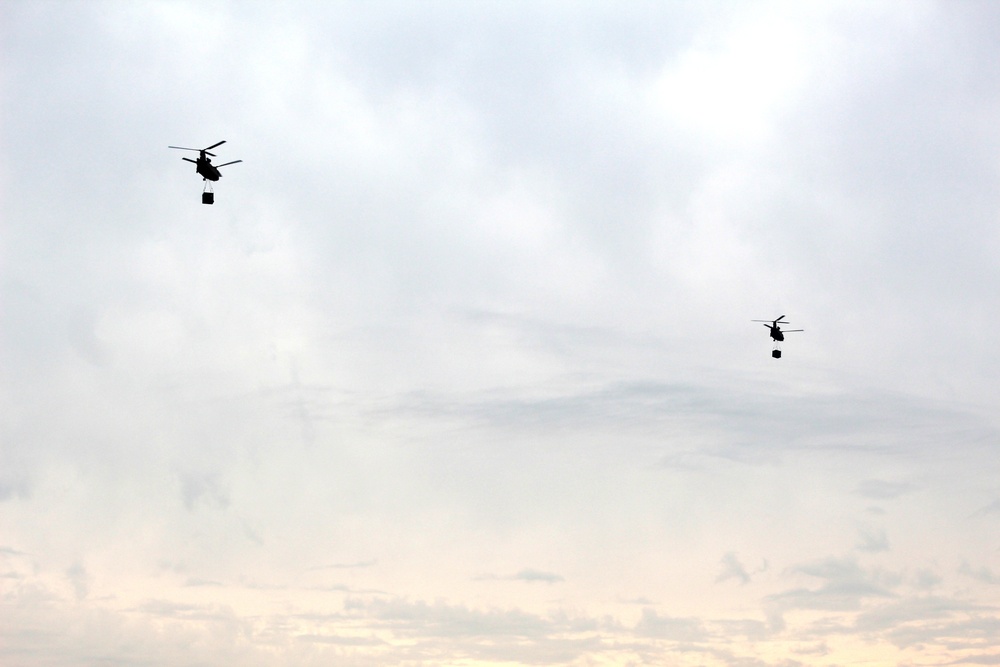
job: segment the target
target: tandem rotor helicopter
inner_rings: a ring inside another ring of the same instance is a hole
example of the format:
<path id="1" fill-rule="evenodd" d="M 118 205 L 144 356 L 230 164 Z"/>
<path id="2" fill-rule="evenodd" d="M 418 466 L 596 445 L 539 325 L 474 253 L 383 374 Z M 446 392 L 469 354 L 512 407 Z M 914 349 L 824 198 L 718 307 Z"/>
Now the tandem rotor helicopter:
<path id="1" fill-rule="evenodd" d="M 237 160 L 218 165 L 213 165 L 209 156 L 215 157 L 215 154 L 208 152 L 213 149 L 227 142 L 224 140 L 205 148 L 200 149 L 172 146 L 167 148 L 194 151 L 200 152 L 197 161 L 186 157 L 181 159 L 196 164 L 196 172 L 203 177 L 205 184 L 202 196 L 202 204 L 214 204 L 214 192 L 210 183 L 218 181 L 222 176 L 219 170 L 221 167 L 242 162 L 242 160 Z"/>
<path id="2" fill-rule="evenodd" d="M 782 322 L 785 316 L 783 315 L 774 320 L 750 320 L 754 322 L 761 322 L 770 329 L 769 333 L 774 343 L 772 354 L 772 358 L 781 358 L 780 342 L 784 341 L 784 334 L 792 332 L 800 332 L 805 330 L 782 330 L 779 326 L 791 324 L 786 321 Z"/>

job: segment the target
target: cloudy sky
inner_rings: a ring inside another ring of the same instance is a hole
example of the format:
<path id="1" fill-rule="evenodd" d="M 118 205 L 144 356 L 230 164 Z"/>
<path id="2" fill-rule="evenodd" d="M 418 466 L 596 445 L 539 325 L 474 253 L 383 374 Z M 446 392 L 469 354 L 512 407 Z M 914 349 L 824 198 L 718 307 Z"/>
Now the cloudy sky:
<path id="1" fill-rule="evenodd" d="M 990 2 L 53 2 L 15 0 L 0 4 L 0 611 L 0 663 L 17 667 L 367 665 L 994 665 L 1000 663 L 1000 351 L 1000 5 Z M 204 147 L 224 139 L 216 161 L 245 160 L 224 169 L 213 206 L 201 205 L 202 180 L 170 145 Z M 761 320 L 782 315 L 796 325 L 777 361 Z"/>

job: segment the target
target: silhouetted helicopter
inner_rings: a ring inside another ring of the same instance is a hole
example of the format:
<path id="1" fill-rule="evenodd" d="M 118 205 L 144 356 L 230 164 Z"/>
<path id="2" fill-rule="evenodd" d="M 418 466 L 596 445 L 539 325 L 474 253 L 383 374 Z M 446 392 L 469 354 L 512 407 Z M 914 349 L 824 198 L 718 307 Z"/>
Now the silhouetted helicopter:
<path id="1" fill-rule="evenodd" d="M 792 332 L 800 332 L 805 330 L 781 330 L 779 322 L 783 320 L 785 316 L 783 315 L 772 321 L 764 320 L 751 320 L 754 322 L 760 322 L 765 323 L 764 326 L 768 327 L 771 338 L 775 341 L 775 345 L 771 355 L 775 358 L 781 358 L 781 352 L 779 343 L 784 340 L 784 334 Z M 789 322 L 786 321 L 781 323 L 788 326 Z"/>
<path id="2" fill-rule="evenodd" d="M 196 151 L 199 152 L 199 157 L 196 161 L 189 158 L 182 158 L 182 159 L 196 164 L 196 171 L 206 180 L 213 181 L 217 181 L 222 177 L 219 168 L 229 165 L 242 162 L 242 160 L 237 160 L 219 165 L 212 165 L 210 160 L 207 156 L 215 157 L 216 155 L 207 151 L 227 142 L 224 140 L 203 149 L 197 149 L 173 146 L 168 146 L 168 148 L 175 149 Z"/>
<path id="3" fill-rule="evenodd" d="M 203 180 L 206 181 L 206 186 L 202 196 L 202 204 L 214 204 L 214 193 L 207 181 L 216 182 L 222 177 L 219 168 L 229 165 L 242 162 L 242 160 L 237 160 L 219 165 L 212 165 L 209 156 L 216 157 L 213 153 L 207 151 L 227 142 L 224 140 L 213 145 L 203 149 L 197 149 L 173 146 L 167 148 L 195 151 L 199 152 L 199 157 L 196 161 L 189 158 L 181 158 L 195 164 L 197 173 L 203 176 Z"/>

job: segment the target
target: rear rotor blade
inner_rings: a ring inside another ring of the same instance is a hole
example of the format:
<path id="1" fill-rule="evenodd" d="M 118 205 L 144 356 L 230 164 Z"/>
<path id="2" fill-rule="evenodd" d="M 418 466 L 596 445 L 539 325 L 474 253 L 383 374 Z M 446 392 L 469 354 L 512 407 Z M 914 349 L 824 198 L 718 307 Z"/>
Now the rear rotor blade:
<path id="1" fill-rule="evenodd" d="M 776 323 L 777 323 L 784 319 L 785 315 L 783 315 L 781 316 L 775 320 L 773 321 Z"/>
<path id="2" fill-rule="evenodd" d="M 197 164 L 197 161 L 184 157 L 186 158 L 183 158 L 181 159 L 187 161 Z"/>
<path id="3" fill-rule="evenodd" d="M 237 160 L 229 162 L 218 165 L 214 165 L 218 168 L 229 165 L 242 162 L 242 160 Z"/>
<path id="4" fill-rule="evenodd" d="M 205 148 L 206 151 L 210 150 L 216 147 L 225 143 L 227 142 L 224 140 Z"/>
<path id="5" fill-rule="evenodd" d="M 168 148 L 175 149 L 185 150 L 189 150 L 193 151 L 200 152 L 200 149 L 196 149 L 183 147 L 172 146 L 168 146 Z"/>
<path id="6" fill-rule="evenodd" d="M 805 330 L 781 330 L 783 334 L 784 333 L 797 332 L 801 332 Z"/>

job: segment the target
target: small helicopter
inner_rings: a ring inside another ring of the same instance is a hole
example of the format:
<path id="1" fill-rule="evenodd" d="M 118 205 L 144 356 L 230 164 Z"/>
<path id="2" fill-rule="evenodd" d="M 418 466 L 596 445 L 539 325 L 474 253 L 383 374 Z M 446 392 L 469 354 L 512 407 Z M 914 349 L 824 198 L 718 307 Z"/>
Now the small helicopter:
<path id="1" fill-rule="evenodd" d="M 172 146 L 167 148 L 194 151 L 200 152 L 197 161 L 186 157 L 182 159 L 196 164 L 196 172 L 203 176 L 203 180 L 206 181 L 206 188 L 203 192 L 202 202 L 205 204 L 210 204 L 214 203 L 214 193 L 207 181 L 217 182 L 221 177 L 220 168 L 225 166 L 242 162 L 242 160 L 237 160 L 218 165 L 213 165 L 209 156 L 215 157 L 215 154 L 208 152 L 212 149 L 227 142 L 224 140 L 205 148 L 200 149 Z"/>
<path id="2" fill-rule="evenodd" d="M 800 332 L 805 330 L 783 330 L 780 328 L 781 324 L 788 325 L 789 321 L 782 322 L 785 316 L 783 315 L 772 321 L 768 320 L 750 320 L 754 322 L 761 322 L 771 330 L 769 332 L 772 339 L 775 343 L 772 353 L 772 357 L 777 358 L 781 358 L 781 352 L 779 343 L 784 340 L 784 334 L 792 332 Z"/>

